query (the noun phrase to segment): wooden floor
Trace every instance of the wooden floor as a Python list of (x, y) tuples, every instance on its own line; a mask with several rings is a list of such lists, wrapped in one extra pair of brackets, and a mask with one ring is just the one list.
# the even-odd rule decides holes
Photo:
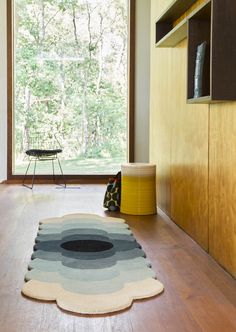
[(119, 313), (105, 316), (85, 316), (75, 315), (61, 311), (54, 303), (44, 303), (27, 299), (21, 295), (21, 288), (24, 281), (24, 277), (31, 255), (39, 220), (44, 218), (64, 215), (70, 213), (95, 213), (101, 215), (105, 215), (102, 204), (105, 187), (101, 185), (92, 185), (72, 186), (67, 189), (59, 189), (52, 185), (36, 185), (33, 191), (18, 185), (0, 185), (0, 331), (8, 332), (71, 332), (115, 331), (120, 332), (187, 332), (201, 331), (224, 332), (236, 331), (236, 281), (231, 277), (209, 256), (193, 241), (173, 223), (158, 216), (143, 217), (123, 216), (129, 224), (136, 238), (142, 245), (152, 263), (160, 281), (164, 284), (165, 290), (162, 294), (149, 300), (137, 301), (129, 309)]

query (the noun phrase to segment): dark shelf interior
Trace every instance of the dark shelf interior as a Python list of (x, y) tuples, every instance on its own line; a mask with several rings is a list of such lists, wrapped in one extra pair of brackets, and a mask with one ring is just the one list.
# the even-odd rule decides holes
[(176, 20), (183, 14), (195, 3), (196, 3), (196, 0), (175, 0), (169, 7), (165, 12), (158, 20), (158, 22), (173, 22)]
[(174, 47), (180, 42), (184, 39), (187, 38), (187, 20), (185, 19), (183, 19), (180, 23), (173, 28), (170, 33), (166, 34), (163, 38), (156, 43), (156, 47)]
[(157, 43), (166, 35), (173, 29), (173, 22), (176, 20), (190, 8), (196, 1), (197, 0), (175, 0), (163, 15), (157, 20), (156, 25), (156, 43)]
[(188, 76), (187, 99), (194, 99), (194, 80), (196, 60), (197, 49), (198, 45), (199, 45), (205, 41), (207, 42), (206, 52), (204, 62), (203, 68), (202, 85), (202, 97), (211, 95), (210, 84), (210, 60), (211, 38), (211, 2), (209, 2), (199, 11), (189, 19), (188, 24), (188, 36), (189, 40), (188, 45)]

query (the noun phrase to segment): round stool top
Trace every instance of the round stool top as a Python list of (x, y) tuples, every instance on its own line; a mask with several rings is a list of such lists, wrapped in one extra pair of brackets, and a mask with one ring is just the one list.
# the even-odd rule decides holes
[(122, 175), (129, 176), (152, 176), (156, 174), (156, 166), (155, 164), (145, 163), (127, 163), (121, 165), (121, 171)]
[(144, 167), (153, 167), (157, 166), (155, 164), (147, 163), (141, 163), (136, 162), (132, 163), (125, 163), (120, 166), (129, 167), (141, 167), (139, 168)]

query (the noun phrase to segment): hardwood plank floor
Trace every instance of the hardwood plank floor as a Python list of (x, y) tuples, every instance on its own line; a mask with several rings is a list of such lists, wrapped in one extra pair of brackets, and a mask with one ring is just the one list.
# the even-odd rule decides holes
[(165, 291), (160, 295), (151, 299), (134, 302), (131, 308), (119, 313), (102, 316), (81, 316), (61, 311), (55, 304), (31, 300), (21, 295), (21, 288), (24, 282), (24, 277), (31, 256), (39, 220), (45, 218), (59, 216), (70, 213), (95, 213), (101, 215), (106, 215), (102, 207), (105, 185), (91, 185), (71, 186), (67, 189), (59, 189), (52, 185), (36, 185), (33, 191), (18, 185), (0, 185), (0, 313), (0, 332), (11, 332), (55, 332), (101, 332), (186, 332), (204, 331), (209, 332), (230, 332), (236, 331), (236, 281), (229, 275), (189, 237), (172, 222), (161, 216), (126, 216), (118, 214), (112, 215), (125, 218), (130, 226), (136, 238), (143, 247), (157, 274), (159, 280), (165, 285)]

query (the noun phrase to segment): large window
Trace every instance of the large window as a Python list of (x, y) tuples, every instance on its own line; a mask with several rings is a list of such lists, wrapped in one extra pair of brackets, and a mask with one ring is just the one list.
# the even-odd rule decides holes
[[(12, 139), (13, 163), (13, 174), (24, 174), (27, 161), (24, 152), (28, 145), (31, 136), (39, 132), (51, 133), (55, 135), (63, 148), (62, 161), (64, 173), (69, 174), (107, 174), (116, 172), (127, 159), (128, 77), (128, 26), (129, 0), (15, 0), (13, 8), (14, 63), (13, 88), (13, 135)], [(43, 162), (38, 164), (38, 172), (42, 174), (51, 174), (51, 164)]]

